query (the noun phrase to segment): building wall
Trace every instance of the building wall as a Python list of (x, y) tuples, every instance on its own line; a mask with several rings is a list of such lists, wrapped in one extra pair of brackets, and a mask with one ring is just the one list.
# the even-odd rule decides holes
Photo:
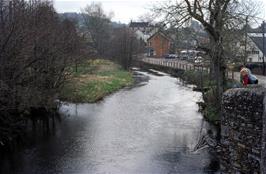
[(261, 56), (260, 52), (259, 50), (259, 54), (255, 53), (250, 52), (252, 53), (248, 53), (247, 58), (247, 62), (263, 62), (262, 58), (262, 54)]
[(160, 34), (156, 34), (156, 35), (152, 37), (152, 38), (148, 40), (148, 46), (153, 48), (154, 50), (154, 55), (152, 56), (157, 57), (159, 58), (162, 57), (167, 54), (169, 54), (170, 46), (170, 41), (161, 35)]
[[(262, 51), (258, 48), (256, 44), (248, 37), (247, 42), (247, 60), (245, 61), (250, 62), (263, 62), (263, 58), (262, 60), (263, 55)], [(239, 49), (241, 53), (241, 56), (244, 56), (245, 52), (245, 46), (244, 41), (237, 43), (237, 45), (236, 45)], [(255, 35), (250, 35), (249, 33), (249, 36), (253, 36)]]
[(250, 38), (248, 38), (247, 54), (247, 62), (263, 62), (262, 56), (263, 58), (263, 54), (262, 52)]
[(266, 99), (265, 94), (266, 90), (261, 87), (255, 86), (250, 88), (234, 89), (229, 90), (224, 94), (223, 99), (223, 112), (221, 120), (221, 150), (222, 148), (221, 157), (221, 173), (227, 174), (230, 173), (250, 173), (254, 174), (261, 173), (266, 173), (263, 172), (265, 164), (265, 136), (265, 127), (266, 120), (265, 111), (265, 103)]

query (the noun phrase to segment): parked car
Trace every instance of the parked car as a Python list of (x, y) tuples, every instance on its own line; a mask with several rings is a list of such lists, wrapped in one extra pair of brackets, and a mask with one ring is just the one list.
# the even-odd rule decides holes
[(188, 52), (186, 51), (181, 51), (179, 57), (180, 55), (180, 59), (183, 60), (187, 60), (189, 56)]
[(203, 62), (203, 58), (200, 56), (196, 56), (198, 57), (195, 57), (194, 63), (198, 64)]
[(197, 55), (198, 51), (194, 50), (184, 50), (180, 52), (180, 57), (183, 61), (184, 60), (194, 61), (194, 57)]
[(168, 54), (164, 56), (166, 57), (164, 58), (169, 59), (175, 59), (179, 57), (175, 54)]

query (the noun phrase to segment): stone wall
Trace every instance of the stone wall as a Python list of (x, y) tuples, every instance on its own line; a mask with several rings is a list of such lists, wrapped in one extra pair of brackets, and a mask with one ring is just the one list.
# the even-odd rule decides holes
[(255, 87), (228, 90), (223, 97), (223, 114), (221, 120), (221, 146), (222, 150), (221, 155), (221, 169), (222, 173), (246, 173), (248, 174), (263, 173), (265, 160), (265, 135), (265, 127), (266, 119), (264, 109), (265, 111), (265, 89), (258, 86), (253, 86)]

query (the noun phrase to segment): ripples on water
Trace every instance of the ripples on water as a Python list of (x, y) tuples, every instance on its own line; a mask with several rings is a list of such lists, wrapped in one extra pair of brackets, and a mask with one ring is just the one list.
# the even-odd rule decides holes
[(190, 88), (183, 86), (179, 80), (157, 71), (143, 72), (139, 70), (135, 70), (136, 84), (135, 88), (127, 88), (108, 97), (103, 101), (96, 104), (64, 104), (61, 108), (62, 118), (62, 122), (58, 125), (54, 136), (46, 137), (34, 146), (14, 155), (12, 163), (5, 161), (5, 173), (40, 174), (72, 173), (75, 174), (99, 173), (126, 174), (165, 174), (167, 173), (188, 174), (215, 173), (213, 169), (217, 167), (215, 158), (206, 149), (197, 153), (191, 153), (199, 137), (201, 131), (205, 132), (208, 127), (207, 123), (203, 121), (201, 114), (197, 112), (198, 108), (196, 102), (201, 99), (201, 94), (197, 92), (193, 92)]

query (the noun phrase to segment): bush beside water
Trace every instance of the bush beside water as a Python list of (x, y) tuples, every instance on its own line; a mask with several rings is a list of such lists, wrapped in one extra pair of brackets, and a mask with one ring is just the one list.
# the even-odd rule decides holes
[[(199, 102), (200, 107), (200, 111), (202, 112), (205, 119), (212, 123), (217, 124), (218, 124), (220, 120), (218, 112), (219, 108), (215, 105), (214, 92), (215, 89), (214, 82), (210, 80), (208, 72), (204, 71), (202, 72), (198, 71), (194, 71), (190, 70), (192, 71), (185, 71), (182, 77), (187, 83), (190, 83), (196, 85), (197, 87), (196, 89), (200, 90), (202, 93), (204, 102)], [(228, 79), (227, 82), (227, 89), (239, 87), (243, 86), (241, 84), (241, 83), (235, 80)]]

